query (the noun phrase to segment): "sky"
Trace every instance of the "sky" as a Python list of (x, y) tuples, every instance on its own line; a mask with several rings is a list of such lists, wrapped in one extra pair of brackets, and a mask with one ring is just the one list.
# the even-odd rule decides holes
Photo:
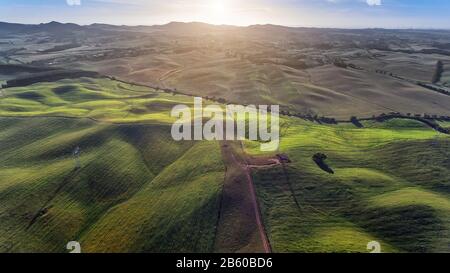
[(54, 21), (75, 23), (79, 24), (104, 23), (120, 25), (146, 25), (163, 24), (173, 21), (190, 22), (194, 21), (216, 24), (241, 25), (266, 24), (274, 24), (290, 26), (321, 27), (352, 28), (421, 28), (450, 29), (450, 0), (444, 0), (0, 0), (0, 21), (6, 22), (29, 23), (40, 23)]

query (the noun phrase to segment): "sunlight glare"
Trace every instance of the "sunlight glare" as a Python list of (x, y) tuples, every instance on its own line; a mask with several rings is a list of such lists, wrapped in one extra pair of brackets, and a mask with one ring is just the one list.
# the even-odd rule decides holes
[(214, 23), (219, 24), (225, 24), (230, 22), (231, 16), (229, 7), (227, 4), (226, 0), (212, 0), (210, 4), (210, 10), (211, 14), (213, 17)]
[(226, 9), (225, 4), (223, 0), (216, 0), (214, 1), (213, 1), (211, 5), (212, 5), (213, 12), (218, 15), (224, 15), (226, 13)]

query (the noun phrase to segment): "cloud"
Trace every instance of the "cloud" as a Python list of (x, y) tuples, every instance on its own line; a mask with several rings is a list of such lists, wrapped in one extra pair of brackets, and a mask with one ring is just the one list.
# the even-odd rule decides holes
[(368, 4), (370, 6), (381, 6), (382, 4), (382, 0), (348, 0), (326, 0), (327, 2), (336, 4), (341, 3), (356, 2), (364, 2)]
[(66, 0), (67, 5), (72, 6), (80, 6), (81, 4), (81, 0)]
[(378, 6), (382, 5), (382, 0), (368, 0), (366, 1), (368, 5), (373, 6)]

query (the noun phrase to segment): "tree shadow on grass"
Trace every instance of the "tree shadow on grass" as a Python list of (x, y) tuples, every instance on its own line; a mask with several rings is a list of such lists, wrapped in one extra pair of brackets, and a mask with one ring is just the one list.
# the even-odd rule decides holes
[(324, 154), (322, 153), (318, 153), (313, 156), (313, 160), (318, 166), (320, 168), (324, 171), (331, 174), (334, 174), (334, 170), (330, 167), (329, 167), (325, 161), (327, 158), (328, 157)]
[(359, 121), (357, 117), (352, 117), (351, 119), (351, 123), (353, 124), (358, 128), (362, 128), (364, 127), (363, 124)]

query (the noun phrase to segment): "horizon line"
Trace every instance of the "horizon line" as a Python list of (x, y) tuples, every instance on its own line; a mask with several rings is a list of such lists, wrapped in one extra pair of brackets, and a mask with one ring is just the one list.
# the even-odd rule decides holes
[(67, 24), (71, 24), (83, 27), (85, 26), (100, 25), (105, 25), (119, 27), (151, 27), (166, 26), (173, 23), (188, 24), (202, 24), (211, 26), (222, 27), (226, 27), (245, 28), (259, 26), (271, 26), (289, 28), (320, 29), (330, 29), (353, 30), (377, 30), (375, 29), (384, 30), (433, 30), (450, 31), (450, 28), (418, 27), (410, 26), (412, 27), (394, 27), (390, 28), (382, 27), (337, 27), (315, 26), (289, 25), (285, 25), (269, 23), (261, 23), (245, 25), (220, 24), (216, 24), (198, 21), (170, 21), (165, 23), (155, 24), (125, 24), (103, 23), (98, 23), (82, 24), (70, 22), (64, 22), (52, 20), (51, 21), (38, 23), (24, 23), (16, 22), (0, 21), (0, 23), (34, 26), (43, 25), (52, 23)]

